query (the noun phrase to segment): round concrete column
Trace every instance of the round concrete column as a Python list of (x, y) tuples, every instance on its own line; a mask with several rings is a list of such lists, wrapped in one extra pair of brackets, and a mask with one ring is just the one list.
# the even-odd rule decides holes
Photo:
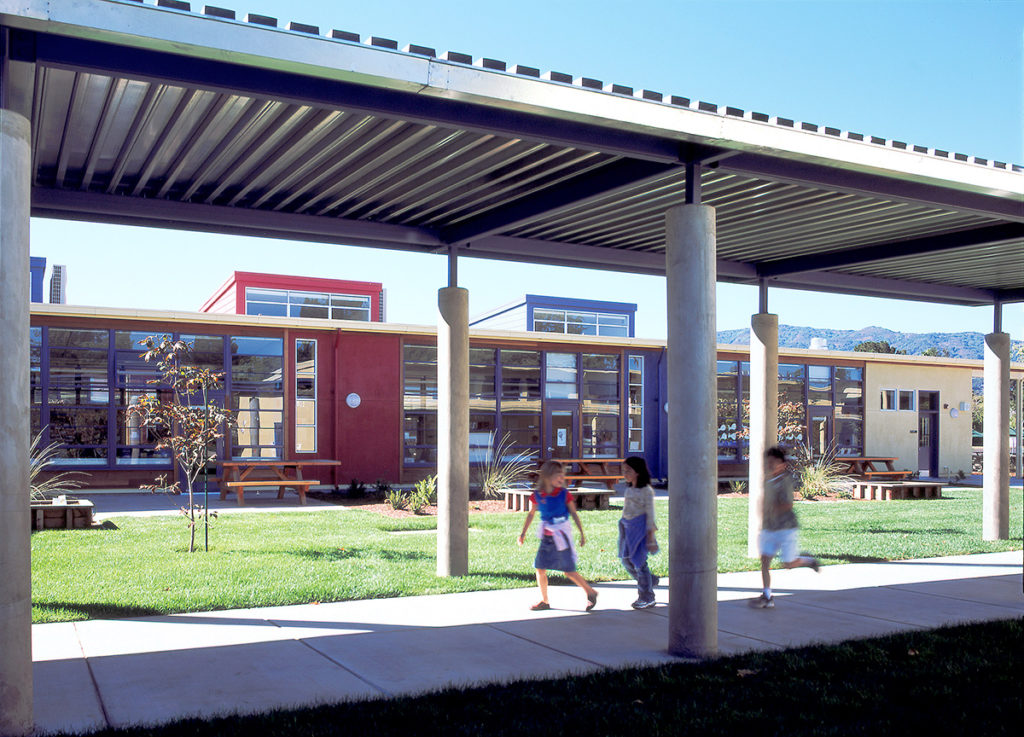
[(438, 576), (457, 576), (468, 574), (469, 437), (469, 379), (468, 292), (465, 288), (449, 287), (438, 290), (439, 315), (438, 334), (438, 481), (437, 572)]
[(1005, 332), (986, 334), (984, 351), (983, 484), (983, 540), (1008, 539), (1009, 509), (1009, 362), (1010, 336)]
[(29, 473), (29, 301), (30, 126), (25, 117), (0, 108), (0, 439), (0, 594), (0, 735), (25, 735), (31, 733), (33, 725), (32, 702), (31, 619)]
[(759, 313), (751, 316), (750, 365), (749, 472), (748, 483), (749, 500), (748, 511), (748, 538), (747, 555), (755, 558), (759, 557), (757, 542), (762, 523), (765, 474), (764, 451), (778, 443), (778, 316), (774, 314)]
[(707, 657), (717, 653), (717, 425), (715, 280), (716, 276), (715, 209), (705, 205), (683, 205), (671, 208), (666, 215), (666, 250), (668, 350), (669, 562), (669, 653), (691, 657)]

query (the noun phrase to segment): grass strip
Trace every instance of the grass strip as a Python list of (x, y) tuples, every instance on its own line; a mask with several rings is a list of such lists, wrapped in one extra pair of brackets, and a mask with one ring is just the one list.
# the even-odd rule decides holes
[(249, 736), (256, 733), (311, 737), (344, 733), (402, 737), (427, 732), (452, 736), (591, 735), (649, 735), (714, 734), (817, 735), (962, 734), (994, 736), (1018, 733), (1024, 711), (1018, 676), (1024, 667), (1024, 618), (903, 634), (841, 644), (729, 657), (700, 663), (677, 663), (656, 667), (610, 671), (590, 675), (461, 690), (451, 689), (420, 696), (275, 712), (264, 715), (183, 721), (159, 727), (101, 731), (103, 737)]
[[(33, 619), (35, 623), (121, 617), (525, 587), (535, 586), (532, 564), (536, 546), (532, 539), (521, 548), (514, 543), (523, 522), (523, 513), (471, 515), (470, 522), (470, 571), (468, 576), (445, 578), (436, 577), (436, 518), (389, 519), (371, 512), (337, 509), (314, 512), (222, 515), (213, 525), (210, 552), (186, 553), (187, 530), (181, 517), (120, 517), (98, 530), (49, 530), (32, 534)], [(987, 542), (982, 540), (982, 491), (970, 489), (947, 489), (942, 500), (798, 502), (802, 547), (820, 556), (825, 564), (881, 561), (1021, 549), (1022, 490), (1011, 490), (1011, 539)], [(581, 512), (588, 543), (580, 552), (580, 574), (592, 581), (622, 580), (627, 577), (615, 553), (619, 510)], [(718, 499), (718, 571), (756, 570), (757, 561), (746, 556), (747, 499), (733, 497)], [(667, 543), (667, 500), (656, 503), (662, 544)], [(668, 575), (665, 552), (652, 557), (652, 570), (660, 576)]]

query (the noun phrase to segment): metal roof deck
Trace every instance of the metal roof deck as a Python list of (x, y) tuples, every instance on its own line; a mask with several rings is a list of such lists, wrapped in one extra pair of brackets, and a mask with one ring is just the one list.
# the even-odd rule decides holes
[(831, 291), (971, 304), (1024, 300), (1024, 177), (1021, 167), (579, 77), (416, 46), (399, 51), (396, 42), (291, 23), (286, 30), (261, 15), (238, 20), (233, 12), (207, 6), (203, 15), (174, 0), (160, 0), (159, 6), (125, 0), (66, 3), (0, 0), (4, 41), (3, 100), (33, 122), (33, 215), (436, 252), (454, 245), (465, 255), (658, 274), (664, 273), (664, 212), (684, 199), (687, 164), (700, 164), (703, 203), (716, 207), (719, 280)]

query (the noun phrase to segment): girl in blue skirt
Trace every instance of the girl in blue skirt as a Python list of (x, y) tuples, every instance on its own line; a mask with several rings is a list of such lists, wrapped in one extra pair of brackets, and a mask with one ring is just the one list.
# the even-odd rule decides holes
[(547, 570), (562, 571), (572, 582), (584, 589), (588, 601), (586, 611), (592, 610), (596, 605), (597, 591), (576, 572), (577, 553), (573, 544), (573, 538), (569, 517), (575, 522), (580, 534), (579, 546), (583, 546), (586, 541), (581, 522), (571, 495), (565, 487), (564, 470), (561, 463), (549, 459), (540, 468), (537, 488), (531, 497), (531, 506), (517, 543), (522, 546), (535, 514), (539, 509), (541, 516), (541, 522), (538, 532), (540, 543), (534, 564), (541, 600), (530, 608), (535, 611), (550, 610), (547, 588)]

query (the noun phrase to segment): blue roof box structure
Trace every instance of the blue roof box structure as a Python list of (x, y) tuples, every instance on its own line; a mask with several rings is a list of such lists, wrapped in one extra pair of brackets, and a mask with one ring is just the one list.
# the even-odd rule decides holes
[(487, 329), (519, 331), (534, 331), (575, 335), (591, 335), (635, 338), (635, 320), (636, 304), (527, 294), (520, 300), (504, 305), (471, 320), (469, 326)]

